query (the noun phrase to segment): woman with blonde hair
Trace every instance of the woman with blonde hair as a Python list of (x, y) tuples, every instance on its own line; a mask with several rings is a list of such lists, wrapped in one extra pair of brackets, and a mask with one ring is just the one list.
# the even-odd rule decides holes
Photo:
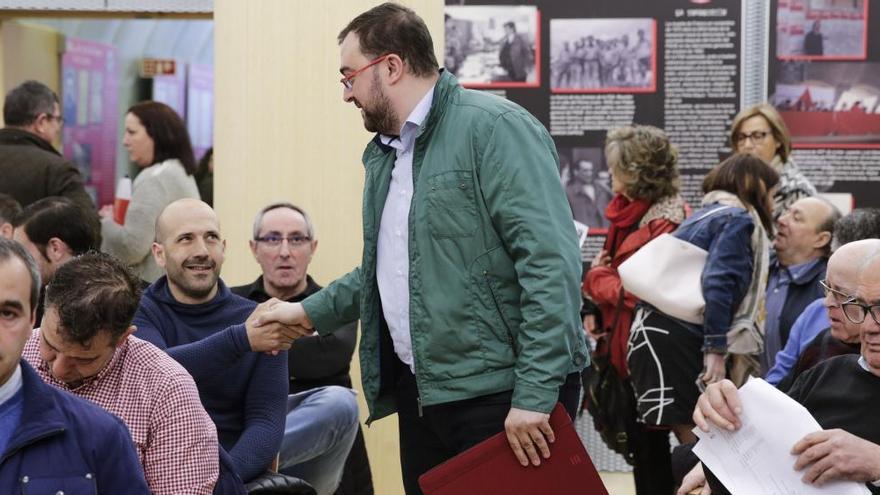
[[(597, 340), (596, 361), (609, 363), (623, 380), (624, 386), (629, 389), (626, 349), (633, 311), (638, 299), (623, 289), (617, 267), (648, 242), (661, 234), (672, 232), (686, 218), (687, 206), (678, 193), (677, 151), (662, 130), (651, 126), (636, 125), (613, 129), (607, 134), (605, 150), (614, 196), (604, 213), (610, 224), (604, 247), (592, 262), (585, 276), (583, 287), (585, 296), (598, 307), (603, 325), (597, 329), (595, 314), (585, 316), (585, 328)], [(633, 462), (636, 491), (639, 495), (672, 492), (674, 484), (669, 466), (668, 430), (648, 430), (638, 427), (643, 430), (628, 438), (626, 457)], [(612, 404), (597, 404), (607, 416), (631, 416), (634, 424), (636, 416), (635, 405), (624, 406), (628, 410), (609, 410)]]
[(791, 140), (787, 127), (778, 111), (771, 105), (764, 103), (749, 107), (738, 113), (734, 119), (730, 134), (730, 143), (734, 152), (751, 154), (765, 161), (779, 174), (779, 185), (774, 197), (773, 218), (774, 222), (795, 202), (802, 198), (817, 195), (816, 189), (797, 167), (791, 155)]

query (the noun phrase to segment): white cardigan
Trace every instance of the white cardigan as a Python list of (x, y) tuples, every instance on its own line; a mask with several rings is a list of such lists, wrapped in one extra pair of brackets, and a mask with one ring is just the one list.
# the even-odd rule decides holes
[(155, 223), (158, 216), (168, 204), (183, 198), (200, 198), (194, 177), (187, 174), (181, 162), (176, 159), (170, 159), (161, 163), (153, 165), (141, 171), (133, 182), (132, 197), (126, 213), (124, 225), (119, 225), (111, 218), (102, 218), (102, 251), (110, 254), (131, 265), (137, 275), (144, 280), (151, 283), (163, 275), (165, 271), (156, 264), (151, 253), (151, 246), (155, 236)]

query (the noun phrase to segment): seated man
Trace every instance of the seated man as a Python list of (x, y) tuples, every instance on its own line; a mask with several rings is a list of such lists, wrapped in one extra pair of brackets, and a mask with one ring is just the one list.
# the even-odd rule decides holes
[(826, 294), (822, 300), (829, 324), (805, 346), (787, 375), (776, 386), (783, 391), (787, 391), (799, 375), (819, 362), (834, 356), (844, 354), (855, 354), (859, 353), (860, 326), (848, 321), (844, 316), (841, 305), (851, 299), (858, 282), (860, 263), (880, 245), (880, 239), (867, 239), (843, 245), (829, 258), (826, 277), (821, 283)]
[(20, 356), (32, 330), (40, 286), (39, 272), (36, 263), (20, 245), (8, 239), (0, 238), (0, 354), (0, 451), (2, 458), (0, 465), (0, 493), (71, 493), (94, 494), (101, 493), (150, 494), (129, 434), (122, 422), (94, 404), (46, 385)]
[[(13, 220), (13, 238), (25, 247), (38, 264), (44, 286), (51, 282), (55, 272), (59, 267), (74, 257), (90, 250), (97, 250), (100, 245), (98, 225), (90, 216), (85, 215), (80, 207), (70, 199), (61, 197), (48, 197), (27, 205)], [(40, 304), (36, 307), (37, 312), (36, 325), (42, 321), (43, 306), (41, 293)]]
[[(821, 297), (807, 306), (792, 326), (789, 338), (784, 348), (777, 353), (774, 365), (767, 371), (765, 381), (778, 386), (783, 379), (787, 377), (807, 347), (822, 333), (830, 327), (845, 325), (846, 321), (838, 311), (837, 319), (830, 322), (825, 305), (826, 297)], [(880, 238), (880, 208), (859, 208), (851, 212), (835, 223), (832, 244), (834, 252), (842, 246), (859, 240)], [(850, 267), (851, 273), (842, 275), (850, 278), (854, 287), (856, 274), (855, 267)], [(857, 338), (858, 328), (853, 331)], [(837, 335), (841, 335), (841, 330), (836, 330)], [(842, 264), (842, 268), (846, 270), (846, 264)], [(829, 276), (826, 280), (833, 278)]]
[(88, 253), (72, 260), (58, 269), (46, 292), (46, 308), (40, 329), (35, 330), (25, 347), (23, 356), (43, 380), (49, 384), (95, 403), (125, 422), (136, 447), (150, 490), (154, 495), (211, 494), (218, 477), (218, 446), (216, 429), (201, 404), (195, 384), (184, 368), (158, 348), (131, 335), (136, 329), (130, 324), (140, 299), (139, 280), (121, 262), (106, 254)]
[[(287, 401), (287, 353), (267, 352), (289, 348), (293, 337), (289, 329), (277, 323), (255, 328), (253, 320), (278, 300), (269, 301), (261, 305), (232, 294), (219, 277), (225, 249), (215, 212), (206, 204), (195, 199), (183, 199), (170, 204), (158, 217), (153, 254), (167, 274), (149, 287), (142, 298), (134, 320), (139, 336), (165, 350), (188, 370), (196, 382), (203, 404), (217, 427), (220, 443), (229, 453), (238, 475), (247, 482), (264, 473), (281, 447), (280, 471), (300, 477), (311, 483), (322, 476), (311, 477), (313, 467), (322, 465), (324, 455), (333, 457), (341, 447), (347, 452), (357, 427), (357, 405), (351, 390), (329, 386), (305, 397), (294, 395)], [(336, 402), (337, 413), (331, 414), (321, 404)], [(335, 486), (316, 488), (319, 493), (332, 493)], [(289, 412), (285, 420), (285, 401)]]
[[(853, 323), (861, 326), (861, 355), (847, 355), (835, 357), (819, 364), (801, 375), (787, 394), (804, 406), (814, 417), (824, 430), (807, 435), (792, 447), (791, 451), (797, 458), (794, 468), (804, 471), (803, 481), (814, 486), (837, 480), (868, 482), (873, 493), (880, 493), (880, 428), (876, 421), (870, 420), (880, 407), (880, 247), (876, 247), (880, 241), (874, 241), (874, 249), (859, 263), (860, 275), (851, 301), (842, 304), (844, 316)], [(704, 431), (709, 431), (709, 422), (723, 429), (735, 430), (742, 426), (738, 415), (741, 410), (737, 389), (732, 382), (725, 380), (709, 386), (699, 399), (693, 417), (696, 425)], [(685, 493), (702, 483), (699, 466), (686, 477), (679, 493)], [(723, 488), (713, 486), (713, 493), (724, 493)]]
[(824, 278), (835, 223), (840, 217), (839, 211), (828, 201), (815, 197), (807, 197), (797, 201), (777, 220), (777, 232), (773, 242), (776, 258), (771, 263), (767, 285), (764, 354), (763, 370), (769, 369), (774, 365), (776, 354), (786, 345), (791, 328), (795, 320), (811, 302), (822, 296), (822, 290), (818, 282)]
[[(248, 244), (263, 273), (251, 284), (230, 288), (233, 293), (259, 303), (275, 298), (290, 302), (298, 302), (322, 289), (308, 273), (309, 265), (318, 245), (312, 222), (305, 211), (291, 203), (276, 203), (263, 208), (256, 216), (253, 227), (253, 240)], [(339, 327), (329, 335), (304, 337), (294, 341), (288, 352), (289, 394), (294, 394), (331, 385), (352, 388), (352, 382), (349, 373), (350, 363), (356, 343), (357, 321)], [(343, 469), (336, 494), (372, 493), (372, 478), (363, 435), (359, 426), (352, 448), (347, 458), (328, 459), (328, 469), (323, 470), (327, 476), (339, 476), (339, 468)]]
[(17, 201), (11, 196), (0, 192), (0, 237), (11, 239), (13, 235), (13, 220), (21, 211), (21, 207)]

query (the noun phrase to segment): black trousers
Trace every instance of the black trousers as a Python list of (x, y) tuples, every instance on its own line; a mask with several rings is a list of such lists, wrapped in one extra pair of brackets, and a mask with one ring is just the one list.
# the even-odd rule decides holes
[[(504, 422), (511, 408), (512, 390), (455, 402), (423, 407), (420, 414), (418, 403), (418, 392), (414, 376), (406, 365), (399, 363), (396, 391), (396, 403), (398, 408), (400, 453), (404, 487), (407, 495), (422, 495), (418, 482), (418, 477), (434, 467), (488, 438), (504, 430)], [(571, 373), (560, 389), (560, 401), (573, 419), (576, 410), (581, 386), (579, 373)]]

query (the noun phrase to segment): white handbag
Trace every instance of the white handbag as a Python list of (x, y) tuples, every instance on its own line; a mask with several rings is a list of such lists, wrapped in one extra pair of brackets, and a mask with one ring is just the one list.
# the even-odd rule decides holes
[[(618, 272), (624, 288), (639, 299), (650, 304), (665, 314), (693, 324), (702, 324), (705, 301), (703, 297), (701, 279), (708, 252), (699, 247), (669, 234), (662, 234), (644, 245), (618, 267)], [(713, 214), (730, 207), (723, 206), (705, 214), (695, 221), (700, 221)]]

